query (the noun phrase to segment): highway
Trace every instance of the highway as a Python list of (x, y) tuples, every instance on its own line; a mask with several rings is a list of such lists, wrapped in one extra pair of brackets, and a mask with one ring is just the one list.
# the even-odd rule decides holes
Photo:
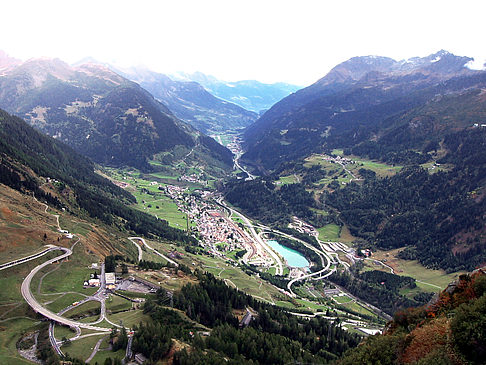
[(240, 165), (239, 160), (242, 154), (240, 151), (239, 153), (235, 154), (234, 163), (234, 170), (239, 169), (243, 172), (248, 176), (245, 180), (251, 180), (255, 179), (255, 175), (253, 175), (249, 172), (242, 166)]
[(35, 267), (27, 276), (22, 283), (21, 288), (21, 294), (29, 306), (36, 312), (51, 320), (63, 325), (71, 327), (77, 327), (97, 331), (106, 332), (110, 332), (112, 329), (95, 326), (88, 324), (71, 320), (63, 317), (43, 307), (34, 297), (30, 288), (32, 280), (36, 273), (43, 269), (45, 267), (51, 264), (62, 260), (68, 257), (72, 254), (72, 250), (67, 248), (58, 247), (55, 249), (65, 251), (61, 256), (51, 259)]
[(283, 275), (283, 264), (280, 258), (264, 241), (255, 230), (253, 225), (248, 218), (239, 212), (229, 207), (225, 203), (222, 199), (218, 201), (219, 204), (234, 214), (235, 214), (241, 218), (249, 229), (254, 241), (263, 248), (263, 250), (267, 251), (273, 259), (277, 265), (276, 270), (276, 275)]
[(32, 260), (36, 259), (48, 253), (49, 252), (57, 249), (57, 246), (49, 245), (47, 246), (49, 247), (40, 252), (26, 257), (5, 263), (0, 265), (0, 270), (3, 270), (29, 261)]

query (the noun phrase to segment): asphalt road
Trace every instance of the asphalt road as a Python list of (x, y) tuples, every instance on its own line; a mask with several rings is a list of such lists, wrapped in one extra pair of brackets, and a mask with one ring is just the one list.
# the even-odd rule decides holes
[(49, 245), (50, 247), (45, 249), (42, 251), (38, 253), (19, 259), (8, 262), (0, 265), (0, 270), (3, 270), (19, 264), (25, 263), (25, 262), (36, 259), (44, 255), (53, 250), (57, 250), (56, 246)]
[(53, 321), (71, 327), (77, 327), (104, 332), (110, 332), (112, 329), (95, 326), (84, 323), (71, 320), (63, 317), (43, 307), (35, 298), (32, 293), (30, 288), (32, 279), (33, 279), (34, 275), (45, 267), (53, 263), (64, 259), (68, 257), (72, 254), (72, 250), (61, 247), (57, 247), (58, 250), (64, 251), (64, 254), (55, 258), (49, 260), (35, 267), (27, 276), (22, 283), (21, 289), (21, 293), (24, 299), (34, 311)]
[(144, 246), (151, 250), (152, 251), (157, 255), (163, 258), (170, 263), (176, 266), (177, 268), (179, 265), (179, 264), (173, 260), (162, 254), (158, 251), (147, 244), (144, 238), (140, 237), (129, 237), (128, 239), (132, 241), (133, 243), (133, 240), (138, 240), (142, 242)]

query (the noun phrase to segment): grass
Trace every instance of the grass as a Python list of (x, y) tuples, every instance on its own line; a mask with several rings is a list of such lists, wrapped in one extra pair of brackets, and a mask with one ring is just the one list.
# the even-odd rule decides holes
[(16, 260), (25, 257), (42, 252), (46, 247), (39, 244), (34, 246), (30, 245), (26, 245), (11, 247), (6, 247), (6, 249), (1, 252), (0, 263), (1, 264)]
[(363, 315), (376, 316), (374, 313), (365, 308), (353, 301), (350, 302), (342, 304), (342, 306), (350, 309)]
[[(124, 349), (121, 349), (115, 352), (108, 350), (102, 350), (98, 351), (91, 361), (90, 364), (94, 364), (96, 363), (100, 364), (104, 364), (106, 359), (108, 358), (112, 358), (113, 359), (117, 358), (121, 360), (125, 357), (125, 353), (126, 354)], [(99, 347), (103, 347), (104, 341), (103, 340), (103, 344)]]
[(149, 177), (172, 180), (175, 182), (180, 175), (172, 176), (165, 173), (154, 173), (141, 179), (140, 174), (137, 174), (138, 177), (130, 176), (125, 181), (123, 178), (128, 176), (120, 171), (114, 170), (110, 170), (111, 176), (115, 180), (123, 182), (130, 183), (135, 189), (132, 193), (137, 200), (136, 209), (147, 213), (168, 221), (170, 226), (181, 229), (185, 229), (187, 225), (185, 213), (180, 212), (177, 206), (170, 198), (166, 196), (164, 192), (158, 189), (159, 186), (165, 186), (164, 182), (153, 185), (149, 184), (154, 180)]
[(403, 260), (396, 257), (400, 250), (399, 249), (388, 251), (378, 251), (373, 254), (373, 258), (381, 261), (386, 260), (386, 264), (394, 268), (395, 273), (400, 275), (409, 276), (424, 283), (417, 282), (417, 285), (427, 291), (432, 291), (436, 292), (446, 288), (449, 283), (457, 279), (462, 272), (448, 274), (443, 270), (436, 270), (428, 269), (423, 266), (416, 260)]
[(374, 171), (379, 177), (392, 176), (404, 167), (399, 165), (392, 166), (394, 165), (389, 165), (381, 162), (363, 159), (355, 156), (345, 156), (356, 162), (355, 164), (351, 164), (347, 165), (347, 168), (354, 173), (357, 174), (359, 169), (363, 168)]
[[(377, 161), (361, 158), (357, 156), (353, 156), (344, 156), (356, 162), (353, 164), (347, 164), (346, 168), (354, 174), (357, 175), (359, 169), (363, 168), (371, 170), (381, 177), (393, 175), (404, 167), (396, 165), (397, 166), (390, 165)], [(321, 183), (329, 183), (330, 181), (329, 177), (340, 176), (344, 170), (341, 165), (329, 162), (322, 159), (322, 155), (314, 154), (306, 159), (304, 166), (309, 167), (312, 165), (317, 164), (329, 173), (331, 171), (336, 171), (332, 174), (319, 182)], [(337, 179), (339, 183), (344, 182), (348, 182), (351, 177), (348, 173), (345, 179), (339, 178)], [(333, 154), (343, 156), (343, 150), (338, 149), (333, 150)]]
[(253, 276), (250, 276), (244, 272), (239, 268), (228, 265), (219, 258), (212, 258), (200, 255), (193, 258), (199, 262), (203, 269), (213, 274), (219, 278), (226, 281), (227, 285), (235, 287), (245, 292), (258, 298), (272, 303), (283, 295), (278, 290), (264, 281)]
[(73, 317), (91, 312), (101, 308), (101, 306), (100, 302), (96, 301), (89, 301), (74, 307), (74, 308), (64, 314), (65, 317), (73, 318)]
[(49, 253), (42, 257), (17, 266), (12, 267), (1, 271), (0, 278), (0, 286), (2, 289), (0, 292), (0, 304), (15, 302), (23, 302), (23, 298), (20, 292), (20, 287), (25, 276), (36, 266), (53, 257), (59, 256), (58, 251), (53, 253)]
[(313, 311), (326, 311), (329, 307), (325, 305), (313, 302), (303, 299), (295, 299), (298, 304), (302, 307), (304, 307)]
[(288, 301), (283, 301), (279, 300), (281, 301), (276, 301), (275, 304), (276, 305), (280, 307), (286, 308), (289, 309), (296, 309), (296, 306), (290, 302)]
[(106, 333), (102, 333), (99, 335), (95, 335), (73, 341), (68, 345), (62, 346), (61, 349), (65, 354), (69, 354), (72, 357), (80, 359), (84, 361), (89, 357), (94, 347), (100, 338), (104, 335), (106, 336)]
[(68, 339), (74, 336), (75, 335), (75, 331), (66, 326), (56, 325), (55, 324), (54, 331), (55, 338), (60, 340), (64, 337), (68, 338)]
[[(68, 293), (66, 294), (61, 296), (53, 302), (49, 304), (46, 305), (47, 308), (56, 313), (69, 306), (74, 302), (79, 301), (85, 298), (83, 295), (79, 294), (72, 293)], [(44, 297), (47, 298), (49, 297)]]
[(277, 184), (282, 185), (297, 183), (298, 181), (297, 177), (294, 175), (289, 175), (287, 176), (283, 176), (278, 179), (280, 180), (277, 180)]
[[(54, 264), (49, 266), (51, 271), (54, 266), (52, 265), (61, 265), (59, 269), (50, 273), (44, 277), (41, 287), (41, 293), (75, 292), (87, 294), (89, 291), (83, 288), (84, 281), (88, 279), (93, 270), (87, 267), (92, 262), (97, 262), (98, 258), (91, 257), (86, 255), (82, 244), (78, 244), (73, 251), (73, 255), (70, 256), (69, 261), (59, 264)], [(37, 288), (33, 279), (32, 286), (33, 292), (37, 292)], [(37, 273), (36, 278), (40, 277), (42, 273)]]
[[(16, 343), (22, 334), (36, 330), (39, 322), (35, 320), (26, 318), (18, 318), (0, 322), (0, 364), (5, 365), (31, 365), (31, 362), (24, 359), (19, 355), (16, 347)], [(8, 330), (4, 330), (7, 326)]]
[(112, 323), (120, 324), (120, 320), (124, 326), (131, 328), (135, 325), (137, 325), (141, 322), (145, 323), (151, 321), (150, 317), (144, 314), (142, 310), (135, 310), (131, 311), (109, 315), (108, 314), (108, 318)]
[(109, 299), (106, 300), (106, 308), (112, 312), (116, 311), (120, 311), (127, 310), (131, 308), (132, 308), (132, 302), (128, 301), (128, 300), (118, 296), (114, 295), (110, 295)]
[(340, 237), (340, 226), (339, 226), (335, 224), (328, 224), (316, 230), (319, 232), (319, 238), (320, 240), (329, 241), (338, 241)]
[(343, 296), (333, 296), (333, 298), (337, 303), (342, 304), (351, 302), (352, 300), (351, 298), (345, 295)]

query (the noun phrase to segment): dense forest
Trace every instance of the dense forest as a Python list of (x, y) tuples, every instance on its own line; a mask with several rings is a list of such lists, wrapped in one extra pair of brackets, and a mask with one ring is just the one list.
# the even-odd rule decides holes
[(451, 283), (447, 289), (441, 293), (433, 304), (418, 308), (412, 308), (397, 312), (392, 321), (388, 324), (384, 334), (368, 337), (363, 344), (351, 350), (337, 363), (341, 365), (368, 364), (455, 364), (459, 365), (474, 364), (484, 364), (486, 353), (486, 328), (484, 324), (486, 320), (486, 274), (479, 270), (469, 275), (462, 275), (457, 282)]
[(292, 216), (297, 216), (308, 221), (320, 226), (321, 217), (309, 208), (317, 206), (312, 193), (306, 191), (303, 185), (299, 184), (288, 184), (277, 188), (271, 178), (267, 179), (259, 178), (251, 181), (237, 180), (233, 180), (227, 183), (224, 188), (226, 199), (232, 204), (239, 207), (250, 216), (272, 226), (285, 225), (290, 222)]
[[(209, 274), (196, 271), (199, 284), (188, 284), (172, 296), (164, 290), (159, 290), (155, 299), (147, 300), (144, 311), (152, 317), (154, 324), (139, 326), (134, 341), (134, 349), (142, 352), (153, 361), (163, 358), (170, 349), (171, 338), (177, 338), (191, 345), (190, 351), (183, 350), (174, 356), (174, 364), (284, 364), (298, 362), (323, 364), (336, 359), (348, 349), (357, 345), (361, 337), (342, 330), (337, 324), (333, 324), (322, 318), (305, 319), (291, 314), (280, 308), (257, 301), (252, 297), (228, 286), (222, 281)], [(209, 338), (196, 332), (195, 324), (182, 320), (180, 315), (167, 307), (171, 300), (174, 308), (181, 310), (190, 318), (212, 329)], [(248, 326), (240, 326), (233, 310), (245, 311), (247, 309), (254, 313)]]
[[(188, 236), (183, 231), (170, 227), (166, 221), (158, 219), (152, 216), (128, 207), (126, 203), (132, 203), (136, 200), (131, 194), (116, 186), (106, 179), (94, 172), (94, 164), (89, 160), (62, 143), (42, 134), (26, 124), (23, 120), (0, 110), (0, 182), (12, 188), (23, 192), (34, 193), (38, 199), (42, 199), (59, 208), (64, 205), (68, 209), (82, 208), (89, 216), (99, 219), (106, 224), (113, 224), (124, 230), (131, 230), (139, 234), (149, 236), (157, 236), (173, 241), (182, 241), (188, 243), (195, 243), (194, 239)], [(75, 201), (62, 201), (39, 188), (42, 182), (38, 181), (34, 174), (59, 181), (58, 188), (61, 194), (69, 188), (74, 190)]]
[(403, 247), (408, 247), (402, 254), (402, 258), (417, 259), (426, 267), (455, 271), (474, 268), (486, 260), (484, 246), (485, 222), (486, 200), (484, 196), (483, 187), (486, 181), (486, 130), (477, 128), (456, 133), (446, 137), (443, 141), (449, 152), (437, 164), (453, 163), (454, 167), (449, 170), (432, 173), (419, 166), (406, 167), (392, 177), (369, 179), (360, 184), (354, 182), (332, 193), (323, 195), (321, 199), (327, 206), (340, 212), (340, 217), (349, 227), (353, 235), (364, 238), (378, 247), (387, 249)]
[(350, 293), (371, 304), (391, 315), (400, 309), (422, 305), (428, 302), (431, 298), (433, 294), (425, 293), (420, 293), (409, 299), (400, 293), (400, 289), (407, 288), (412, 289), (416, 287), (415, 279), (408, 277), (400, 276), (389, 273), (374, 270), (369, 272), (357, 273), (342, 271), (337, 271), (330, 276), (329, 280), (334, 283), (347, 289)]

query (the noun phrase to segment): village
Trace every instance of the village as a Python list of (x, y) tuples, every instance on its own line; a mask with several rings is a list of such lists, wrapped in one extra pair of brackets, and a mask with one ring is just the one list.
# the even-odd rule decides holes
[(164, 190), (167, 196), (171, 198), (177, 205), (179, 210), (187, 215), (187, 220), (195, 223), (198, 234), (202, 244), (210, 253), (230, 261), (235, 261), (225, 255), (229, 252), (236, 251), (246, 251), (244, 258), (246, 262), (263, 265), (267, 264), (271, 261), (265, 252), (257, 249), (255, 244), (242, 225), (235, 222), (228, 216), (225, 210), (211, 200), (216, 198), (213, 192), (204, 190), (196, 194), (188, 194), (188, 188), (171, 185), (167, 185)]

